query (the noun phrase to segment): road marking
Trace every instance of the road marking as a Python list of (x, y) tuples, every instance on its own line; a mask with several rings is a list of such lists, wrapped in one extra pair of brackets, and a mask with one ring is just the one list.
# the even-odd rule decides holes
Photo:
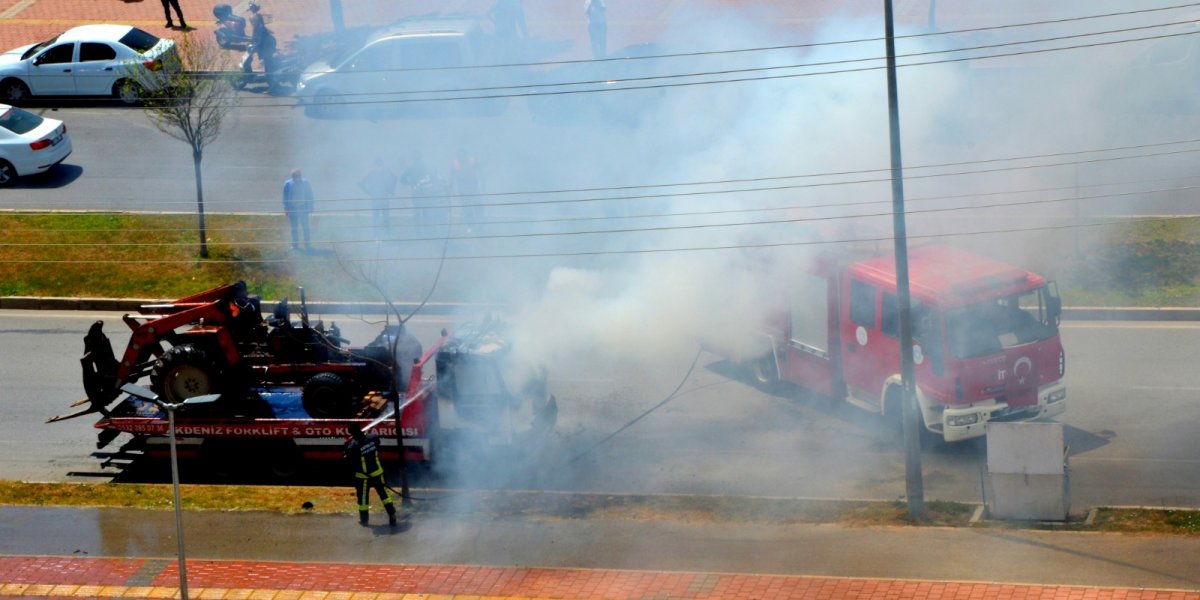
[(20, 0), (0, 13), (0, 19), (11, 19), (24, 10), (35, 4), (36, 0)]
[(1127, 321), (1115, 322), (1093, 321), (1069, 322), (1065, 321), (1059, 326), (1064, 329), (1195, 329), (1200, 328), (1200, 322), (1186, 321)]

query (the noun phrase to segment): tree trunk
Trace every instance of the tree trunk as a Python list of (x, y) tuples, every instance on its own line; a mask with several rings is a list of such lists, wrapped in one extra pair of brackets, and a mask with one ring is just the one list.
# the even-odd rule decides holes
[(202, 153), (199, 151), (193, 151), (194, 170), (198, 208), (198, 218), (200, 249), (200, 258), (208, 258), (208, 252), (206, 240), (206, 232), (202, 176), (201, 164), (202, 160)]

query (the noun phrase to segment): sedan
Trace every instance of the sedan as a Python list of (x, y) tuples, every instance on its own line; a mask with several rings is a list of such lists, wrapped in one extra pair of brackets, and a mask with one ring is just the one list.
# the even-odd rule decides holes
[(100, 24), (75, 27), (41, 43), (23, 46), (0, 55), (0, 101), (18, 105), (32, 96), (116, 96), (129, 105), (137, 102), (143, 88), (153, 89), (155, 85), (147, 73), (160, 69), (164, 60), (175, 56), (174, 41), (159, 38), (143, 30), (127, 25)]
[(43, 117), (16, 107), (0, 104), (0, 187), (11, 185), (18, 176), (30, 175), (44, 172), (63, 161), (72, 152), (72, 144), (66, 132), (66, 126), (60, 121)]

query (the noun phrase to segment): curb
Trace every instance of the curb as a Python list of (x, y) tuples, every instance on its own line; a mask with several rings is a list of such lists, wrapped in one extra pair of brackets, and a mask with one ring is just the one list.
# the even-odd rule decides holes
[[(17, 310), (72, 310), (87, 311), (136, 312), (140, 306), (147, 304), (170, 303), (170, 300), (148, 299), (77, 298), (12, 296), (0, 298), (0, 309)], [(1063, 319), (1073, 321), (1099, 320), (1104, 321), (1200, 321), (1200, 308), (1178, 307), (1145, 308), (1137, 307), (1063, 307)], [(386, 305), (378, 302), (307, 302), (312, 312), (324, 314), (386, 314)], [(424, 314), (448, 315), (485, 312), (502, 310), (504, 306), (467, 303), (446, 302), (442, 303), (427, 303), (420, 309)], [(420, 305), (416, 302), (400, 302), (393, 305), (404, 314), (409, 314)], [(275, 301), (264, 301), (263, 306), (273, 305)]]
[[(156, 304), (169, 304), (172, 300), (139, 299), (81, 298), (32, 297), (0, 297), (0, 309), (15, 310), (37, 310), (135, 312), (143, 305)], [(393, 305), (397, 310), (406, 315), (411, 313), (419, 307), (423, 314), (442, 315), (467, 314), (499, 310), (501, 306), (463, 303), (427, 303), (423, 306), (416, 302), (400, 302)], [(388, 310), (386, 304), (375, 302), (307, 302), (310, 312), (320, 314), (386, 314)], [(277, 301), (262, 301), (264, 307), (273, 306)]]

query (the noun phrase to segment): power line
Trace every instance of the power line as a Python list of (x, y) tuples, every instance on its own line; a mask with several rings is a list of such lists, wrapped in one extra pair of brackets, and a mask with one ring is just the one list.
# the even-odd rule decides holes
[[(337, 95), (358, 97), (367, 96), (435, 94), (458, 94), (495, 91), (551, 88), (649, 81), (679, 79), (749, 73), (756, 73), (881, 61), (883, 57), (867, 57), (795, 64), (670, 74), (611, 78), (566, 82), (545, 82), (511, 85), (415, 90), (402, 90), (379, 92), (342, 93)], [(902, 54), (898, 55), (899, 59), (1018, 46), (1124, 33), (1190, 24), (1195, 21), (1189, 20), (1168, 23), (1035, 39)], [(570, 90), (557, 93), (570, 93), (600, 91), (620, 91), (632, 89), (656, 89), (656, 87), (621, 87), (604, 89)], [(798, 76), (851, 72), (855, 70), (792, 74)], [(397, 98), (396, 102), (443, 100), (448, 98), (423, 98), (408, 100)], [(528, 96), (552, 95), (556, 93), (539, 91)], [(723, 83), (727, 80), (706, 82), (690, 82), (696, 84)], [(1120, 40), (1102, 43), (1107, 44), (1124, 43), (1131, 40)], [(990, 56), (965, 58), (968, 60), (976, 58), (993, 58)], [(870, 67), (861, 70), (874, 70), (882, 67)], [(515, 94), (504, 97), (517, 97), (525, 94)], [(1194, 31), (1182, 35), (1198, 33)], [(471, 96), (460, 99), (477, 98)], [(897, 66), (916, 66), (911, 64)]]
[[(630, 191), (635, 190), (746, 184), (819, 178), (867, 175), (889, 172), (886, 168), (864, 169), (802, 174), (723, 179), (719, 180), (543, 190), (524, 190), (466, 194), (448, 194), (424, 196), (427, 200), (452, 200), (458, 198), (498, 198)], [(775, 191), (888, 182), (891, 178), (876, 178), (806, 184), (651, 194), (506, 202), (489, 202), (479, 205), (486, 208), (635, 200)], [(1055, 158), (1112, 152), (1149, 149), (1200, 143), (1200, 138), (1060, 152), (907, 166), (905, 171), (947, 168)], [(915, 180), (1078, 165), (1196, 153), (1199, 149), (1180, 150), (1027, 165), (904, 176), (905, 180)], [(368, 196), (325, 199), (323, 203), (369, 202)], [(262, 202), (258, 200), (210, 200), (208, 204), (245, 204)], [(162, 204), (193, 205), (195, 200), (180, 200)], [(449, 208), (461, 208), (469, 205), (449, 203)], [(407, 196), (392, 196), (387, 200), (404, 200)]]
[[(736, 193), (761, 193), (849, 185), (879, 184), (889, 181), (888, 177), (845, 181), (815, 182), (810, 184), (740, 187), (729, 190), (707, 190), (684, 192), (633, 194), (601, 197), (529, 200), (522, 202), (487, 203), (478, 205), (485, 209), (546, 205), (565, 205), (587, 203), (627, 202), (633, 200), (719, 196)], [(918, 180), (970, 175), (1002, 173), (1018, 170), (1064, 167), (1098, 163), (1187, 154), (1194, 154), (1198, 149), (1160, 151), (1130, 156), (1101, 157), (1075, 161), (1064, 161), (1021, 166), (960, 170), (951, 173), (917, 174), (905, 175), (905, 180)], [(806, 175), (786, 175), (705, 182), (588, 188), (573, 190), (487, 193), (474, 195), (480, 197), (540, 196), (547, 194), (634, 190), (670, 187), (736, 184), (812, 178), (831, 174), (810, 174)], [(912, 167), (910, 169), (942, 168), (1058, 157), (1122, 150), (1156, 148), (1166, 146), (1191, 143), (1196, 140), (1184, 140), (1179, 142), (1117, 146), (1109, 149), (1056, 152), (1049, 154), (936, 164)], [(322, 201), (332, 203), (366, 202), (366, 198), (342, 198)], [(841, 172), (834, 175), (881, 173), (883, 169), (869, 169), (856, 172)], [(471, 205), (451, 202), (437, 208), (447, 210), (465, 207)], [(451, 193), (449, 196), (436, 196), (425, 198), (432, 200), (450, 200), (461, 197)], [(316, 214), (334, 214), (345, 209), (318, 210)], [(191, 204), (192, 200), (180, 200), (179, 204)], [(406, 211), (420, 209), (389, 209)], [(210, 205), (218, 204), (210, 199)], [(244, 203), (252, 200), (237, 200)]]
[[(490, 255), (439, 256), (354, 259), (346, 257), (338, 257), (346, 262), (367, 263), (398, 263), (402, 262), (503, 260), (535, 258), (560, 258), (614, 255), (635, 255), (713, 251), (747, 250), (892, 241), (890, 236), (868, 238), (851, 238), (831, 240), (814, 240), (791, 242), (771, 242), (673, 248), (654, 248)], [(238, 260), (193, 259), (183, 260), (0, 260), (0, 264), (190, 264), (289, 264), (295, 261), (290, 258), (278, 259)], [(1000, 229), (980, 231), (936, 234), (910, 235), (908, 239), (927, 240), (946, 238), (1061, 230), (1066, 229), (1103, 227), (1129, 224), (1131, 219), (1078, 224)], [(1166, 216), (1135, 219), (1141, 223), (1164, 222), (1198, 218), (1191, 216)]]
[[(824, 222), (838, 220), (879, 218), (892, 216), (890, 211), (876, 213), (835, 215), (819, 217), (805, 217), (752, 221), (655, 226), (651, 227), (560, 232), (538, 232), (449, 236), (449, 240), (462, 241), (566, 237), (582, 235), (616, 235), (620, 234), (672, 232), (708, 229)], [(1085, 197), (1067, 197), (988, 204), (909, 210), (905, 214), (914, 215), (988, 209), (1051, 204), (1083, 199), (1124, 197), (1170, 191), (1184, 191), (1200, 189), (1199, 185), (1167, 190), (1156, 190), (1114, 193)], [(196, 245), (194, 241), (178, 242), (103, 242), (36, 243), (0, 242), (0, 247), (71, 247), (86, 246), (123, 247), (167, 247)], [(337, 240), (337, 244), (372, 244), (380, 242), (394, 242), (407, 243), (445, 240), (448, 236), (437, 235), (430, 237), (377, 239)], [(253, 243), (209, 240), (207, 246), (283, 246), (291, 243), (286, 241)], [(446, 228), (452, 225), (468, 223), (452, 222), (430, 224), (430, 228)], [(493, 225), (489, 222), (470, 224)]]
[[(488, 100), (659, 89), (786, 79), (802, 77), (853, 73), (880, 70), (884, 66), (876, 66), (703, 81), (692, 81), (613, 87), (613, 81), (632, 82), (679, 79), (808, 68), (881, 61), (883, 57), (866, 57), (822, 62), (650, 76), (568, 82), (558, 82), (424, 90), (398, 90), (379, 92), (336, 93), (339, 98), (362, 98), (374, 96), (461, 94), (476, 92), (491, 92), (511, 90), (536, 90), (522, 93), (443, 96), (428, 98), (394, 98), (353, 100), (327, 100), (313, 105), (325, 107), (358, 105), (403, 104), (453, 101)], [(951, 53), (984, 50), (1106, 35), (1191, 24), (1195, 22), (1190, 20), (1160, 24), (1028, 40), (904, 54), (897, 57), (902, 59)], [(996, 54), (907, 63), (896, 65), (903, 68), (1017, 56), (1155, 40), (1194, 35), (1200, 31), (1189, 31), (1178, 33)], [(293, 106), (276, 101), (243, 103), (246, 107), (261, 108)], [(539, 91), (548, 88), (594, 85), (600, 84), (607, 86), (594, 88)], [(418, 69), (399, 69), (395, 71), (412, 71)], [(239, 73), (234, 72), (229, 76), (237, 77)], [(162, 97), (161, 101), (174, 98)]]
[[(884, 41), (883, 37), (864, 38), (759, 47), (672, 53), (638, 56), (616, 57), (596, 59), (573, 59), (569, 60), (434, 67), (407, 69), (387, 69), (369, 70), (364, 72), (423, 71), (443, 71), (503, 68), (556, 66), (574, 64), (597, 64), (716, 55), (723, 55), (799, 49)], [(1077, 17), (1017, 23), (993, 26), (929, 32), (896, 36), (897, 40), (922, 38), (973, 33), (1074, 22), (1200, 7), (1200, 2), (1164, 7), (1115, 12)]]
[[(820, 204), (797, 204), (751, 208), (738, 208), (717, 210), (594, 216), (557, 216), (553, 218), (471, 221), (456, 220), (453, 224), (467, 226), (475, 225), (491, 226), (599, 221), (619, 221), (644, 219), (713, 216), (727, 214), (759, 213), (798, 210), (814, 210), (890, 204), (890, 200), (866, 200)], [(944, 195), (906, 198), (906, 202), (912, 202), (1016, 195), (1102, 187), (1109, 187), (1194, 179), (1199, 176), (1189, 176), (1122, 181), (1104, 183)], [(195, 227), (136, 227), (108, 229), (59, 229), (33, 228), (29, 230), (41, 233), (104, 234), (116, 233), (131, 234), (146, 232), (153, 233), (195, 233)], [(1092, 200), (1186, 191), (1200, 188), (1189, 186), (1148, 189), (1102, 194), (1086, 195), (1044, 200), (1043, 204), (1077, 200)], [(205, 227), (208, 233), (238, 233), (279, 230), (278, 226), (259, 226), (255, 227)], [(364, 226), (359, 224), (331, 225), (322, 225), (322, 231), (381, 229), (388, 226), (379, 224)], [(373, 207), (328, 213), (333, 216), (358, 213), (375, 212)], [(60, 213), (19, 213), (29, 217), (50, 216), (58, 217)], [(391, 227), (401, 229), (418, 229), (416, 224), (399, 224)], [(409, 212), (416, 210), (410, 207), (393, 207), (388, 211)], [(33, 245), (14, 242), (0, 242), (0, 247)], [(977, 205), (965, 205), (957, 208), (963, 211), (980, 207)], [(168, 213), (177, 216), (193, 217), (193, 213)], [(449, 222), (434, 225), (450, 226)], [(264, 217), (278, 215), (263, 213)], [(394, 241), (409, 241), (403, 238)]]

